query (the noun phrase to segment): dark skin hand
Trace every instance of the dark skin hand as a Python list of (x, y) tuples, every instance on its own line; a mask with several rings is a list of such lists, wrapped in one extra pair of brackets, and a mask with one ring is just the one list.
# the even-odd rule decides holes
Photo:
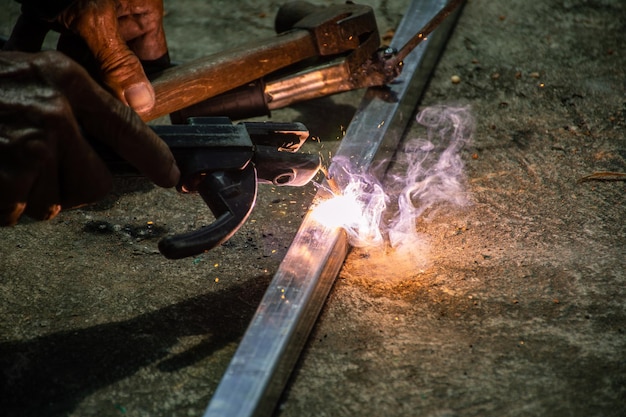
[(162, 24), (163, 14), (163, 0), (77, 0), (56, 19), (61, 26), (83, 39), (94, 56), (101, 71), (102, 80), (119, 100), (129, 105), (140, 114), (152, 108), (155, 102), (154, 91), (143, 70), (140, 60), (147, 61), (159, 59), (167, 53), (167, 44)]
[(23, 214), (38, 219), (51, 219), (63, 208), (70, 208), (97, 201), (109, 192), (112, 184), (111, 175), (105, 165), (83, 137), (81, 130), (91, 137), (107, 145), (159, 186), (170, 187), (177, 184), (180, 174), (169, 148), (154, 132), (145, 125), (136, 113), (97, 84), (80, 65), (58, 52), (51, 51), (39, 53), (0, 52), (0, 165), (0, 225), (14, 225)]
[(141, 115), (151, 109), (155, 103), (155, 93), (144, 71), (142, 64), (154, 65), (158, 68), (166, 67), (169, 63), (168, 50), (163, 25), (163, 17), (164, 13), (162, 0), (75, 0), (71, 5), (52, 20), (44, 20), (38, 17), (36, 12), (28, 9), (17, 21), (10, 38), (4, 48), (8, 50), (15, 50), (27, 52), (36, 52), (40, 50), (46, 33), (53, 28), (61, 33), (57, 48), (90, 70), (93, 76), (100, 81), (121, 101), (130, 106)]

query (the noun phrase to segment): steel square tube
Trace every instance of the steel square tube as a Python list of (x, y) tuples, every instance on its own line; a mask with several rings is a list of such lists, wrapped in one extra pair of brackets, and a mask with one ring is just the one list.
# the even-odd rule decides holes
[[(262, 300), (203, 417), (233, 417), (266, 416), (272, 413), (349, 250), (348, 238), (342, 229), (324, 227), (307, 215)], [(398, 147), (408, 123), (414, 114), (418, 102), (461, 9), (452, 15), (412, 52), (405, 58), (403, 72), (389, 88), (372, 88), (368, 89), (335, 155), (347, 157), (362, 169), (368, 169), (374, 162), (389, 161)], [(396, 31), (391, 47), (399, 48), (426, 23), (446, 4), (446, 0), (413, 0)], [(319, 189), (312, 204), (328, 198), (328, 191)]]

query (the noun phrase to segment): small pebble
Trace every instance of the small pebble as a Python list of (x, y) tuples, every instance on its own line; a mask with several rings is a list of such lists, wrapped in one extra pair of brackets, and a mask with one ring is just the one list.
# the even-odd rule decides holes
[(462, 81), (461, 80), (460, 76), (456, 75), (453, 75), (451, 78), (451, 82), (454, 84), (458, 84)]

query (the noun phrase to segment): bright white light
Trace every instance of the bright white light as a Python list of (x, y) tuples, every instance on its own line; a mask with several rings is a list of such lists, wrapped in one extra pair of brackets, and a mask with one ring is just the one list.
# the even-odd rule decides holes
[[(425, 250), (425, 244), (422, 236), (417, 235), (415, 222), (428, 209), (443, 202), (459, 206), (465, 205), (468, 201), (464, 185), (464, 167), (460, 151), (470, 141), (473, 130), (473, 121), (468, 108), (436, 106), (426, 108), (417, 115), (417, 122), (426, 127), (427, 137), (414, 139), (407, 142), (395, 163), (396, 169), (386, 180), (385, 189), (374, 175), (352, 166), (349, 158), (334, 157), (329, 174), (341, 188), (341, 195), (323, 202), (311, 213), (316, 220), (327, 227), (344, 227), (353, 246), (374, 246), (389, 242), (391, 247), (413, 250)], [(390, 219), (386, 224), (380, 224), (390, 201), (397, 207), (397, 211), (386, 216)]]

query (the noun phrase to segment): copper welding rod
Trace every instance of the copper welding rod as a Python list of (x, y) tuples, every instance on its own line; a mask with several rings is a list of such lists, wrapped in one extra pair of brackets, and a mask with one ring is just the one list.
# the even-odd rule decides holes
[(325, 184), (334, 195), (338, 196), (342, 194), (342, 191), (337, 182), (333, 177), (327, 177), (326, 180)]
[(342, 191), (337, 183), (336, 179), (330, 175), (327, 167), (321, 166), (320, 170), (323, 174), (325, 178), (324, 182), (321, 186), (321, 188), (325, 189), (336, 196), (342, 195)]

